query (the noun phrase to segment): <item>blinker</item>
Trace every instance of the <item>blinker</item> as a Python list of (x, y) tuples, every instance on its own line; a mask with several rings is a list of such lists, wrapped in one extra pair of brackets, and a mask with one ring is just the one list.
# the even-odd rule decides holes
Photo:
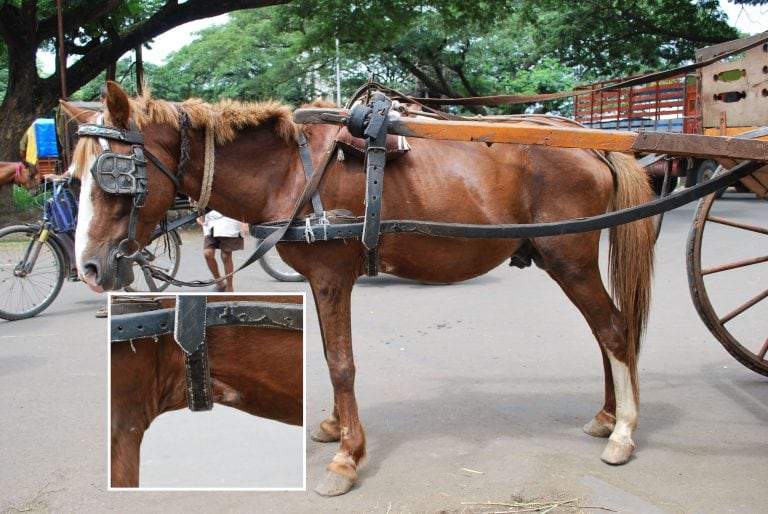
[(125, 195), (133, 196), (146, 194), (147, 188), (147, 181), (146, 162), (142, 148), (138, 146), (134, 146), (131, 154), (121, 154), (107, 151), (98, 156), (91, 169), (91, 173), (101, 189), (110, 194)]

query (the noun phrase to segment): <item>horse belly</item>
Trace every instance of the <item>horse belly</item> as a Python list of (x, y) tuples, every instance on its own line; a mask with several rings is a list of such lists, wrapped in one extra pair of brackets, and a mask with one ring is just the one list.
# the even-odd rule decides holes
[(382, 236), (380, 242), (380, 271), (385, 273), (426, 283), (443, 284), (458, 282), (482, 275), (493, 269), (510, 257), (521, 245), (520, 240), (499, 240), (452, 238), (439, 238), (419, 235), (394, 234)]

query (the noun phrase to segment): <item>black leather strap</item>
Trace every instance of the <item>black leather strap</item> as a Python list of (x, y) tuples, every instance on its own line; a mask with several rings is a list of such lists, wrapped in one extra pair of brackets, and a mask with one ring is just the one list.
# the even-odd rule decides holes
[[(303, 330), (303, 307), (299, 304), (288, 304), (269, 302), (247, 301), (234, 301), (232, 302), (216, 302), (207, 304), (205, 318), (207, 328), (228, 325), (239, 325), (290, 330)], [(116, 304), (112, 309), (110, 338), (112, 342), (118, 342), (141, 338), (154, 337), (175, 332), (175, 308), (149, 310), (149, 312), (141, 312), (120, 308), (121, 312), (131, 311), (124, 314), (114, 315), (117, 308)]]
[(366, 182), (365, 213), (362, 232), (362, 242), (366, 250), (366, 275), (371, 276), (378, 275), (378, 255), (377, 248), (380, 230), (384, 172), (386, 156), (387, 118), (391, 104), (390, 100), (382, 93), (376, 91), (373, 95), (371, 113), (365, 133), (367, 147), (365, 156)]
[(185, 354), (185, 370), (186, 392), (188, 406), (192, 411), (211, 410), (213, 406), (212, 391), (207, 349), (207, 345), (205, 341), (207, 321), (206, 296), (177, 296), (176, 305), (174, 335), (175, 339)]
[(203, 344), (200, 348), (191, 354), (184, 354), (185, 364), (185, 374), (186, 392), (188, 408), (193, 411), (208, 411), (213, 409), (213, 399), (212, 388), (210, 378), (210, 371), (207, 345)]
[[(380, 233), (415, 233), (437, 237), (523, 239), (571, 234), (598, 230), (656, 215), (684, 205), (734, 183), (739, 179), (752, 173), (767, 164), (754, 161), (744, 161), (725, 173), (692, 187), (642, 205), (592, 217), (533, 224), (486, 225), (432, 222), (416, 220), (387, 220), (381, 222)], [(332, 223), (315, 232), (317, 241), (347, 238), (360, 238), (362, 234), (363, 219), (350, 217), (349, 222)], [(300, 241), (305, 238), (306, 224), (294, 224), (284, 232), (283, 241)], [(267, 237), (277, 229), (276, 225), (267, 223), (252, 226), (251, 233), (258, 238)]]

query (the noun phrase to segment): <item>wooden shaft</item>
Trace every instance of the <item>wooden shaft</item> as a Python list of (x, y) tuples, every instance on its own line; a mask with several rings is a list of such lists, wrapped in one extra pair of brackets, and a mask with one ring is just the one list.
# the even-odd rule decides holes
[[(640, 132), (592, 129), (573, 126), (557, 127), (537, 124), (529, 121), (511, 122), (504, 121), (444, 120), (416, 117), (393, 117), (388, 120), (388, 132), (406, 136), (441, 140), (470, 141), (488, 143), (509, 143), (568, 148), (580, 148), (610, 151), (666, 154), (683, 157), (687, 156), (740, 159), (768, 162), (768, 141), (730, 137), (660, 132)], [(350, 111), (342, 109), (309, 108), (295, 110), (294, 119), (299, 123), (329, 123), (345, 125)]]

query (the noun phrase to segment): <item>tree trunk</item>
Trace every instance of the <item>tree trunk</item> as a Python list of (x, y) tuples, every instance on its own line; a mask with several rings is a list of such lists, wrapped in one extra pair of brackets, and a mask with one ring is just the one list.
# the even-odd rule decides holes
[(14, 211), (15, 209), (13, 203), (12, 189), (12, 185), (9, 184), (4, 186), (0, 186), (0, 214), (6, 214)]

